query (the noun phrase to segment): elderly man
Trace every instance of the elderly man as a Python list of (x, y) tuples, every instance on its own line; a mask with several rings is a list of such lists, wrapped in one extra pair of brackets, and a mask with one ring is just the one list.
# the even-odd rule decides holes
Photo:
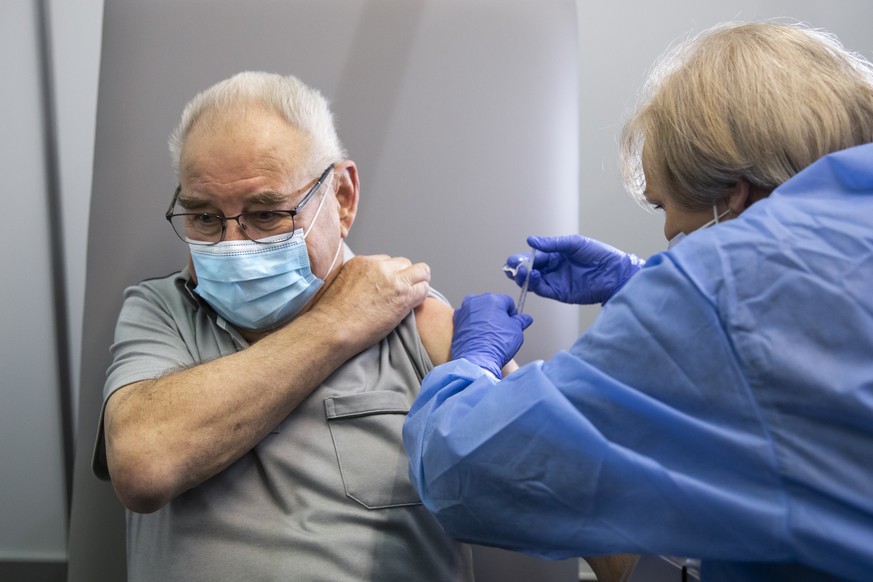
[(355, 163), (345, 158), (324, 97), (295, 78), (263, 73), (241, 73), (206, 90), (190, 101), (169, 143), (180, 181), (166, 215), (176, 233), (191, 249), (187, 267), (168, 277), (146, 281), (126, 290), (104, 392), (104, 410), (95, 458), (95, 473), (110, 480), (127, 510), (129, 580), (471, 580), (469, 548), (449, 539), (422, 505), (409, 482), (400, 426), (426, 372), (449, 357), (452, 308), (430, 291), (428, 266), (386, 256), (354, 257), (344, 242), (356, 216), (360, 187)]

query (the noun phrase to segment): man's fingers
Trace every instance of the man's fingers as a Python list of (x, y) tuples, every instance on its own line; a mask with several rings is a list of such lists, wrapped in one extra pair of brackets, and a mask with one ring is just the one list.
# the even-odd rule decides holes
[(429, 266), (425, 263), (414, 263), (416, 264), (411, 264), (400, 272), (400, 276), (410, 285), (415, 285), (422, 282), (429, 283), (431, 275)]
[(393, 257), (386, 255), (371, 255), (367, 256), (357, 256), (344, 265), (345, 275), (344, 288), (359, 295), (363, 303), (390, 309), (402, 313), (420, 304), (426, 297), (429, 290), (430, 268), (426, 263), (413, 263), (405, 257)]
[(430, 277), (431, 279), (430, 267), (425, 263), (415, 263), (404, 269), (399, 274), (409, 287), (415, 305), (417, 306), (426, 299), (430, 288)]

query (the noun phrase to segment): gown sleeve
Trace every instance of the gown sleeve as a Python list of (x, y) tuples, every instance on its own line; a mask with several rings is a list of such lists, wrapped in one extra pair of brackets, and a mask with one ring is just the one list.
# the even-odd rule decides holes
[(773, 560), (787, 554), (779, 541), (785, 526), (786, 503), (780, 492), (772, 444), (727, 333), (723, 329), (713, 299), (695, 285), (669, 255), (656, 255), (634, 279), (606, 305), (594, 325), (571, 348), (546, 361), (531, 362), (500, 382), (464, 359), (438, 366), (426, 378), (404, 426), (404, 441), (410, 457), (410, 475), (424, 502), (451, 535), (465, 541), (496, 546), (548, 558), (623, 553), (687, 555), (704, 558), (715, 548), (720, 559)]

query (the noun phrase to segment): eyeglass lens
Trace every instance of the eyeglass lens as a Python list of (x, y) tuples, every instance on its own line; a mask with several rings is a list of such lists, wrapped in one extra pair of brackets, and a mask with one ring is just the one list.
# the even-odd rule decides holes
[(215, 243), (222, 239), (224, 230), (231, 227), (225, 225), (226, 221), (235, 220), (247, 238), (255, 240), (287, 234), (290, 238), (295, 228), (295, 220), (289, 211), (257, 211), (244, 214), (234, 218), (225, 218), (217, 214), (197, 213), (190, 213), (174, 214), (171, 220), (173, 227), (179, 236), (192, 242)]

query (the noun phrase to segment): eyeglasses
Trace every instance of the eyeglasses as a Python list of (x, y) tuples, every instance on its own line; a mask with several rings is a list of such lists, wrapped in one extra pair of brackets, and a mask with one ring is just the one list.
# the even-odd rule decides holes
[(224, 240), (228, 221), (235, 220), (245, 236), (256, 243), (267, 244), (260, 239), (271, 237), (269, 242), (280, 242), (291, 239), (295, 230), (295, 218), (318, 191), (334, 167), (332, 163), (325, 170), (296, 207), (290, 210), (264, 210), (248, 212), (228, 217), (219, 214), (198, 212), (194, 213), (174, 213), (181, 190), (181, 185), (177, 187), (165, 217), (171, 224), (178, 237), (186, 243), (201, 245), (214, 245)]

